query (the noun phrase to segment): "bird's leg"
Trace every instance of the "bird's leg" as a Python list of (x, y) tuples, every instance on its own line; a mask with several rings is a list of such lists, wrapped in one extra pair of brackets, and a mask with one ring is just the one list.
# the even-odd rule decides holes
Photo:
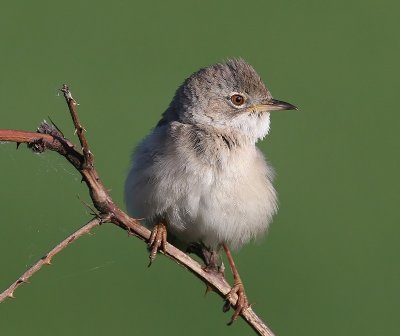
[[(212, 273), (216, 276), (220, 277), (224, 280), (224, 266), (222, 262), (221, 264), (220, 258), (218, 252), (214, 250), (209, 248), (200, 242), (196, 242), (190, 244), (186, 251), (188, 253), (192, 253), (198, 256), (204, 262), (204, 266), (201, 267), (205, 272)], [(205, 294), (206, 294), (214, 289), (208, 284), (206, 284), (206, 289)]]
[(202, 243), (195, 243), (191, 243), (189, 247), (187, 248), (186, 253), (192, 253), (196, 255), (201, 258), (205, 265), (202, 269), (208, 272), (223, 273), (223, 265), (220, 265), (220, 260), (218, 252), (209, 248)]
[(155, 259), (157, 255), (158, 250), (160, 249), (165, 252), (166, 251), (167, 233), (166, 225), (164, 223), (160, 222), (156, 224), (152, 230), (149, 240), (148, 244), (150, 251), (149, 260), (150, 258), (149, 267)]
[(236, 304), (235, 311), (228, 325), (232, 324), (236, 320), (243, 310), (249, 307), (249, 304), (245, 292), (243, 284), (237, 269), (230, 251), (226, 244), (223, 244), (223, 247), (230, 265), (234, 280), (234, 284), (230, 291), (226, 296), (226, 302), (224, 306), (224, 311), (227, 312), (230, 307), (230, 300), (235, 293), (238, 297)]
[[(203, 259), (205, 263), (205, 266), (201, 268), (208, 273), (211, 273), (218, 277), (220, 277), (224, 280), (224, 266), (221, 260), (220, 261), (219, 253), (216, 251), (208, 248), (203, 245), (202, 250)], [(206, 284), (206, 289), (205, 294), (206, 294), (211, 291), (213, 291), (213, 288), (208, 284)]]
[(210, 250), (206, 248), (203, 248), (204, 259), (205, 261), (205, 266), (204, 270), (208, 272), (215, 272), (224, 274), (223, 273), (223, 265), (220, 265), (220, 260), (218, 252), (214, 250)]

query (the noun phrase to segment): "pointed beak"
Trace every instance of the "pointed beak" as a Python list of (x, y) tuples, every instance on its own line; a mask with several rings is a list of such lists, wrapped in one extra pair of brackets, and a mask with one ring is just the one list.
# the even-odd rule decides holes
[(298, 110), (298, 108), (292, 104), (274, 99), (270, 99), (263, 102), (257, 106), (257, 110), (263, 111), (264, 112), (268, 112), (282, 110)]

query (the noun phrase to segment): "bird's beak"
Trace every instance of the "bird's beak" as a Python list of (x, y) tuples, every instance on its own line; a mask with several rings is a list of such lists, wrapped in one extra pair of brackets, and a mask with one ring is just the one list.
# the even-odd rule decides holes
[(282, 110), (297, 110), (298, 108), (292, 104), (274, 99), (271, 99), (264, 101), (260, 104), (256, 106), (256, 109), (261, 112), (268, 112)]

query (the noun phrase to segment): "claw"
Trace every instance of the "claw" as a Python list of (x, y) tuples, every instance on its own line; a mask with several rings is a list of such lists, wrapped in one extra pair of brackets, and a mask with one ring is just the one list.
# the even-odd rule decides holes
[(166, 252), (167, 233), (166, 226), (162, 223), (157, 223), (159, 224), (155, 225), (151, 233), (148, 244), (150, 251), (150, 253), (149, 257), (150, 261), (148, 266), (150, 267), (157, 255), (157, 253), (160, 249), (164, 252)]
[(230, 305), (231, 307), (230, 301), (226, 299), (225, 301), (222, 309), (224, 313), (228, 312), (230, 309)]
[(238, 317), (242, 312), (243, 310), (248, 308), (250, 306), (247, 299), (244, 289), (244, 287), (242, 283), (238, 281), (235, 281), (234, 285), (229, 292), (226, 297), (226, 301), (223, 308), (224, 312), (228, 311), (230, 307), (230, 299), (231, 301), (233, 295), (236, 294), (238, 298), (237, 299), (235, 307), (235, 311), (227, 325), (231, 325)]

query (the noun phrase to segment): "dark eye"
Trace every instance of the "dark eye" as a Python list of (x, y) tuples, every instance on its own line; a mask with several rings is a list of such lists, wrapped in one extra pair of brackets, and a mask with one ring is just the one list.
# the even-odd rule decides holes
[(232, 95), (230, 99), (231, 99), (231, 101), (234, 105), (239, 106), (243, 105), (245, 101), (245, 99), (242, 95), (238, 94), (233, 94), (235, 95)]

